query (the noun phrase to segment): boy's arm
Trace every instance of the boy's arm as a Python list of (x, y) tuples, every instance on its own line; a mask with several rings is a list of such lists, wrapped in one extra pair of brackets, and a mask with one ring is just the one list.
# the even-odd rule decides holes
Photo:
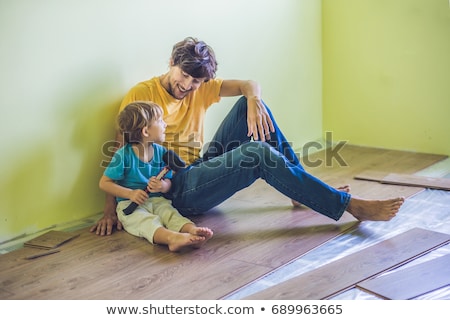
[(100, 179), (99, 185), (100, 189), (104, 191), (117, 197), (124, 198), (128, 199), (140, 205), (143, 204), (148, 197), (147, 193), (143, 190), (139, 189), (132, 189), (124, 187), (116, 183), (110, 178), (104, 175)]

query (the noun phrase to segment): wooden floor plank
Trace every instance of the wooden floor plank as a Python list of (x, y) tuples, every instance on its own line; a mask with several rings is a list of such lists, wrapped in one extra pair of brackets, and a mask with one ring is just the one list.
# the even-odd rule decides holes
[(418, 228), (415, 228), (335, 261), (257, 293), (245, 298), (253, 300), (286, 300), (290, 299), (301, 300), (320, 300), (327, 299), (354, 286), (364, 280), (405, 263), (438, 247), (450, 242), (450, 235)]
[(397, 300), (403, 300), (412, 299), (427, 293), (441, 288), (450, 285), (450, 253), (443, 256), (403, 269), (384, 275), (380, 275), (379, 277), (363, 281), (357, 284), (357, 287), (361, 289), (386, 299)]
[(450, 191), (450, 179), (444, 178), (425, 177), (409, 174), (389, 173), (373, 171), (364, 171), (355, 176), (355, 179), (375, 181), (385, 184), (404, 185), (402, 186), (420, 187), (433, 189)]
[[(327, 164), (327, 159), (331, 158), (330, 151), (325, 150), (306, 157), (307, 161), (302, 158), (303, 163), (315, 164), (307, 169), (308, 171), (333, 186), (340, 186), (348, 183), (352, 189), (351, 193), (361, 197), (373, 198), (394, 197), (402, 195), (407, 198), (424, 190), (424, 187), (413, 187), (407, 186), (382, 184), (371, 181), (355, 179), (354, 177), (364, 171), (395, 172), (402, 174), (412, 174), (417, 172), (447, 158), (445, 155), (439, 155), (381, 149), (346, 145), (338, 154), (345, 164), (339, 164), (333, 160), (331, 166)], [(320, 166), (316, 165), (321, 162)]]
[(390, 173), (382, 179), (380, 183), (389, 184), (396, 184), (401, 185), (421, 187), (433, 189), (443, 190), (450, 191), (450, 179), (442, 178), (434, 178), (409, 175), (394, 173)]
[[(206, 214), (192, 218), (197, 224), (212, 227), (215, 236), (201, 249), (176, 253), (169, 252), (166, 247), (150, 245), (147, 241), (132, 236), (124, 232), (115, 232), (110, 236), (100, 237), (90, 233), (87, 228), (80, 230), (80, 236), (59, 247), (60, 252), (30, 260), (23, 258), (35, 254), (38, 249), (23, 248), (0, 256), (0, 299), (202, 299), (219, 299), (317, 247), (348, 229), (358, 225), (357, 221), (347, 212), (338, 223), (305, 207), (293, 208), (290, 200), (270, 187), (261, 179), (251, 186), (237, 193), (232, 197)], [(374, 198), (413, 194), (424, 189), (385, 185), (382, 189), (379, 183), (353, 180), (354, 173), (371, 168), (383, 170), (398, 169), (403, 173), (413, 173), (441, 160), (441, 156), (346, 146), (342, 151), (342, 156), (349, 165), (343, 166), (336, 164), (326, 165), (327, 152), (318, 152), (307, 160), (322, 161), (319, 166), (309, 164), (308, 171), (335, 186), (350, 183), (355, 194)]]

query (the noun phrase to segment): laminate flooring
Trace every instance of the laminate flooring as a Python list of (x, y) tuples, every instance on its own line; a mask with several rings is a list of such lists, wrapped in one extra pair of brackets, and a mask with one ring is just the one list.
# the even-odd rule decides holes
[[(0, 299), (208, 299), (239, 299), (239, 294), (248, 294), (247, 288), (304, 256), (313, 252), (337, 237), (359, 231), (361, 224), (347, 213), (337, 222), (322, 216), (307, 207), (293, 208), (287, 198), (260, 180), (251, 186), (237, 193), (233, 197), (204, 215), (192, 218), (199, 224), (211, 227), (216, 235), (201, 249), (172, 253), (162, 246), (153, 246), (146, 241), (132, 236), (124, 232), (117, 232), (107, 237), (100, 237), (88, 232), (89, 226), (78, 228), (80, 236), (60, 247), (60, 252), (28, 261), (24, 257), (33, 254), (33, 248), (16, 247), (10, 251), (4, 243), (1, 249), (6, 253), (0, 256)], [(417, 187), (394, 186), (365, 181), (352, 180), (354, 175), (365, 170), (372, 169), (409, 174), (422, 170), (444, 159), (444, 156), (367, 148), (347, 145), (339, 152), (345, 164), (328, 161), (329, 151), (325, 150), (309, 156), (307, 170), (333, 186), (352, 184), (352, 193), (369, 198), (385, 198), (401, 195), (412, 197), (425, 189)]]
[[(405, 203), (395, 218), (388, 223), (380, 222), (362, 222), (356, 228), (343, 233), (319, 247), (298, 258), (241, 289), (226, 297), (226, 299), (244, 299), (268, 289), (317, 269), (365, 249), (371, 246), (415, 228), (422, 228), (427, 230), (450, 234), (450, 191), (426, 189), (406, 199)], [(380, 277), (390, 273), (398, 272), (440, 257), (450, 254), (450, 245), (445, 245), (392, 270), (392, 271), (380, 274)], [(378, 300), (383, 298), (355, 286), (330, 298), (332, 300)], [(420, 176), (437, 177), (450, 179), (450, 159), (448, 158), (415, 173)], [(450, 300), (450, 285), (414, 297), (415, 300)], [(420, 284), (416, 287), (412, 283), (412, 289), (419, 289)], [(405, 288), (398, 287), (399, 292)], [(436, 275), (437, 279), (442, 275)]]
[(252, 295), (246, 298), (253, 300), (284, 300), (288, 299), (301, 300), (324, 300), (336, 295), (345, 290), (355, 286), (360, 282), (403, 264), (435, 249), (450, 242), (450, 234), (446, 234), (418, 228), (414, 228), (394, 237), (388, 239), (301, 275), (293, 279), (281, 283), (275, 286)]
[(439, 289), (446, 286), (450, 285), (450, 253), (440, 257), (432, 259), (398, 271), (388, 273), (381, 276), (363, 281), (358, 283), (357, 287), (368, 292), (372, 293), (385, 299), (400, 300), (412, 299), (417, 297)]

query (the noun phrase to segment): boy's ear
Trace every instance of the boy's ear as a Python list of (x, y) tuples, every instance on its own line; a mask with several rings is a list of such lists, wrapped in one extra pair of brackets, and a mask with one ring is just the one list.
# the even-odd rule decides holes
[(169, 67), (175, 66), (174, 65), (174, 63), (173, 58), (170, 58), (169, 63)]
[(147, 127), (143, 127), (141, 132), (144, 137), (148, 137), (149, 136), (148, 129)]

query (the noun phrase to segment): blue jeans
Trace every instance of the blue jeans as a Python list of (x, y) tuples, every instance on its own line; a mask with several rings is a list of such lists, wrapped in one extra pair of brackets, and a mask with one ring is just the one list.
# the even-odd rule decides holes
[(251, 141), (247, 134), (247, 103), (246, 98), (242, 96), (236, 103), (230, 112), (223, 121), (204, 153), (203, 157), (186, 168), (179, 171), (173, 177), (171, 190), (166, 196), (172, 200), (173, 205), (184, 215), (190, 215), (201, 214), (218, 205), (240, 190), (251, 185), (254, 181), (260, 178), (291, 199), (295, 200), (316, 211), (337, 221), (343, 214), (349, 202), (351, 197), (348, 193), (339, 191), (306, 172), (291, 147), (278, 127), (269, 109), (267, 108), (275, 127), (275, 131), (267, 142)]

